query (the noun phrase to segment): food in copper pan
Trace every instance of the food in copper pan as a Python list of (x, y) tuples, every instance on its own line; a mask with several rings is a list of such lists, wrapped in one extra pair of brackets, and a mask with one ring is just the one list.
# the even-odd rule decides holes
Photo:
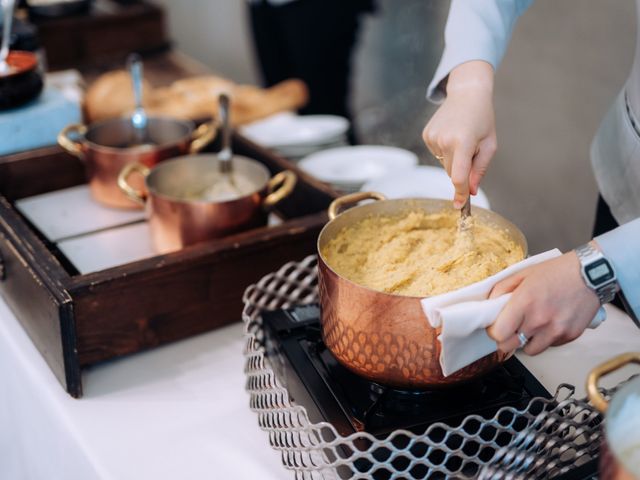
[(337, 273), (358, 284), (383, 292), (411, 296), (431, 296), (451, 291), (484, 279), (523, 259), (524, 255), (523, 249), (511, 239), (507, 232), (474, 218), (471, 227), (472, 236), (460, 242), (458, 229), (459, 211), (448, 210), (437, 213), (428, 213), (421, 211), (411, 211), (399, 216), (372, 216), (344, 229), (324, 247), (322, 254), (328, 265)]

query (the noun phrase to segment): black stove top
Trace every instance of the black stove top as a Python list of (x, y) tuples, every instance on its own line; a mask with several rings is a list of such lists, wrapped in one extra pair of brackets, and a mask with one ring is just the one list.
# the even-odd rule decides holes
[[(523, 410), (534, 396), (551, 398), (550, 394), (534, 376), (514, 357), (480, 378), (460, 385), (438, 390), (423, 391), (394, 389), (363, 379), (339, 364), (322, 342), (320, 328), (320, 309), (316, 304), (263, 313), (266, 355), (279, 380), (285, 385), (291, 397), (296, 403), (305, 407), (310, 420), (315, 423), (327, 421), (333, 425), (339, 434), (346, 436), (362, 430), (382, 439), (393, 430), (404, 429), (420, 434), (436, 421), (457, 427), (469, 413), (491, 419), (500, 408), (508, 405)], [(552, 480), (592, 480), (597, 469), (597, 458)], [(489, 450), (485, 456), (479, 454), (479, 459), (488, 462), (494, 454)], [(367, 472), (366, 462), (360, 466), (356, 460), (354, 467), (361, 472)], [(416, 478), (428, 476), (426, 470), (417, 473)], [(383, 473), (372, 478), (388, 479), (388, 475)], [(379, 453), (386, 458), (382, 448)], [(368, 445), (360, 445), (365, 450)], [(496, 443), (502, 445), (497, 438)]]
[(456, 386), (427, 391), (401, 390), (383, 386), (360, 377), (339, 364), (321, 340), (318, 305), (311, 305), (292, 309), (263, 313), (266, 336), (267, 354), (280, 380), (285, 383), (294, 401), (306, 407), (312, 421), (329, 421), (342, 436), (358, 431), (365, 431), (376, 436), (385, 436), (395, 429), (407, 429), (419, 434), (423, 432), (435, 421), (457, 426), (469, 413), (491, 418), (503, 406), (513, 406), (520, 409), (525, 407), (533, 397), (552, 397), (549, 393), (525, 367), (514, 357), (481, 378)]

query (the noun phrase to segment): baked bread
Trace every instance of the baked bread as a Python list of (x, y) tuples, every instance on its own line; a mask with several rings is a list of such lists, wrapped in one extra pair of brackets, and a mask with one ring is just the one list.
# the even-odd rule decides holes
[[(235, 125), (245, 124), (268, 116), (281, 111), (299, 109), (308, 102), (308, 90), (303, 81), (295, 79), (287, 80), (267, 89), (246, 85), (238, 85), (222, 77), (210, 75), (178, 80), (168, 87), (153, 88), (148, 82), (144, 82), (144, 105), (149, 114), (196, 120), (217, 116), (218, 98), (221, 93), (227, 93), (231, 99), (231, 122)], [(85, 109), (89, 122), (118, 117), (129, 114), (133, 111), (134, 103), (130, 77), (126, 71), (122, 70), (107, 73), (98, 78), (88, 90), (85, 97)]]
[[(111, 118), (118, 117), (133, 111), (135, 105), (131, 78), (128, 72), (124, 70), (117, 70), (102, 75), (90, 86), (85, 95), (84, 106), (86, 114), (90, 123)], [(143, 104), (145, 108), (150, 104), (153, 88), (148, 81), (143, 81)]]

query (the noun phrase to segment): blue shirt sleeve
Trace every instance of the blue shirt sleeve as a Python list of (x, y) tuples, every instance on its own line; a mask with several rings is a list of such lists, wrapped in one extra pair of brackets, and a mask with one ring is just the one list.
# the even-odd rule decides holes
[(439, 103), (445, 98), (444, 81), (453, 69), (460, 64), (473, 60), (482, 60), (491, 64), (495, 70), (503, 58), (509, 42), (513, 28), (519, 16), (532, 4), (534, 0), (452, 0), (445, 30), (445, 47), (439, 64), (427, 92), (427, 98), (434, 103)]
[(629, 305), (636, 317), (640, 319), (640, 217), (600, 236), (595, 239), (605, 255), (611, 262), (618, 278), (619, 284)]

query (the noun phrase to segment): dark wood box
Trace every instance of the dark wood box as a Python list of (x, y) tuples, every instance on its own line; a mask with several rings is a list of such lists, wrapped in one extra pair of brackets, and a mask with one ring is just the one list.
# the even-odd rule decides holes
[(46, 52), (48, 66), (50, 70), (106, 65), (111, 66), (114, 61), (124, 65), (124, 58), (133, 51), (143, 53), (166, 49), (170, 44), (165, 27), (165, 14), (162, 7), (144, 1), (126, 2), (119, 2), (112, 0), (94, 0), (88, 13), (55, 18), (33, 18), (32, 22), (36, 24), (40, 41)]
[(236, 135), (234, 142), (235, 152), (262, 161), (273, 173), (288, 168), (298, 173), (299, 180), (294, 193), (279, 206), (278, 213), (286, 219), (282, 225), (261, 228), (147, 259), (89, 274), (78, 274), (62, 254), (35, 229), (13, 206), (17, 199), (85, 183), (84, 170), (80, 161), (55, 146), (0, 158), (0, 292), (15, 314), (67, 392), (76, 398), (82, 395), (81, 370), (89, 365), (136, 352), (213, 329), (240, 319), (242, 294), (246, 286), (290, 260), (298, 260), (315, 251), (317, 235), (326, 221), (326, 209), (336, 194), (286, 161)]

